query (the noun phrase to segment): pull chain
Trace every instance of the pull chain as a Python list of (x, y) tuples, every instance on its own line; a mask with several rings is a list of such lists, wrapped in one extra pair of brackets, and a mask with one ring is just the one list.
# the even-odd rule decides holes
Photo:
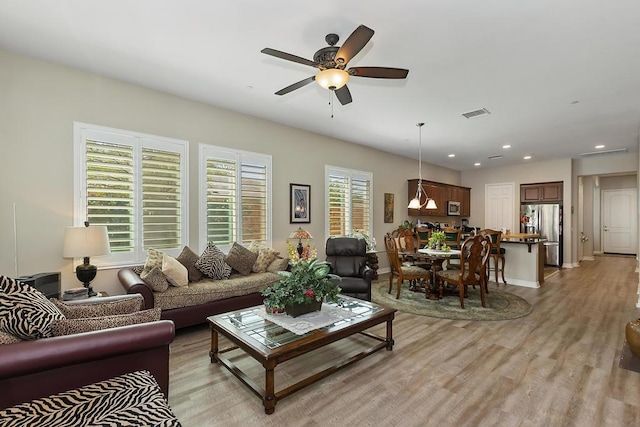
[(329, 104), (331, 107), (331, 117), (333, 120), (334, 116), (334, 104), (333, 99), (334, 91), (332, 90), (330, 90), (330, 97)]

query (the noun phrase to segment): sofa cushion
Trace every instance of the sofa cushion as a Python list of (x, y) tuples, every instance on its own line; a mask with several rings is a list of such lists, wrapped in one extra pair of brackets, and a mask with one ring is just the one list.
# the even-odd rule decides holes
[(133, 313), (144, 309), (144, 300), (140, 294), (132, 294), (130, 298), (93, 304), (68, 304), (57, 299), (49, 299), (61, 312), (67, 319), (85, 318)]
[(161, 268), (156, 266), (151, 271), (147, 272), (143, 271), (140, 275), (140, 277), (145, 283), (150, 288), (155, 292), (164, 292), (169, 288), (169, 284), (166, 277), (162, 271)]
[(183, 265), (187, 268), (188, 272), (188, 276), (189, 282), (193, 282), (201, 280), (203, 276), (202, 272), (196, 268), (195, 264), (199, 260), (199, 256), (192, 250), (187, 246), (185, 246), (180, 254), (176, 259)]
[(50, 326), (52, 322), (58, 319), (64, 319), (64, 316), (56, 306), (48, 300), (44, 294), (32, 287), (19, 281), (0, 275), (0, 330), (22, 339), (37, 339), (51, 336)]
[(226, 263), (241, 274), (246, 275), (250, 274), (253, 266), (258, 256), (258, 255), (236, 242), (235, 241), (225, 259)]
[(154, 267), (162, 267), (163, 253), (157, 250), (150, 248), (147, 252), (147, 257), (142, 274), (150, 272)]
[(231, 273), (231, 268), (225, 261), (225, 255), (216, 245), (211, 242), (209, 242), (206, 248), (195, 265), (206, 277), (213, 279), (228, 279)]
[(187, 268), (174, 258), (164, 253), (162, 265), (162, 271), (171, 285), (180, 287), (189, 284), (188, 276), (188, 272)]
[(3, 426), (35, 426), (42, 427), (65, 426), (163, 426), (165, 427), (181, 425), (169, 407), (163, 394), (154, 377), (147, 371), (137, 371), (78, 388), (0, 410), (0, 418)]
[(108, 316), (102, 316), (90, 318), (66, 319), (62, 319), (52, 322), (51, 326), (51, 330), (54, 336), (58, 336), (75, 334), (113, 328), (160, 320), (161, 308), (154, 308), (133, 313)]
[(260, 291), (270, 284), (280, 279), (280, 277), (274, 273), (264, 272), (266, 273), (253, 273), (247, 276), (236, 275), (229, 279), (219, 280), (204, 279), (198, 282), (192, 283), (188, 286), (179, 288), (175, 287), (170, 287), (166, 292), (158, 294), (154, 294), (154, 305), (165, 310), (177, 308), (188, 307), (204, 304), (210, 302), (238, 296), (246, 295)]

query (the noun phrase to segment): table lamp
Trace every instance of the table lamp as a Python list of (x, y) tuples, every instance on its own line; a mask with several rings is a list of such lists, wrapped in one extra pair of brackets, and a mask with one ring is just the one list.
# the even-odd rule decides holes
[(308, 231), (305, 230), (300, 227), (299, 228), (291, 233), (289, 237), (291, 239), (298, 239), (299, 241), (297, 248), (296, 248), (300, 258), (301, 257), (304, 250), (304, 248), (302, 244), (302, 239), (311, 239), (313, 238)]
[(85, 222), (85, 226), (81, 227), (68, 227), (65, 229), (63, 253), (63, 257), (68, 258), (83, 258), (83, 264), (76, 266), (76, 274), (78, 279), (88, 290), (89, 296), (95, 296), (96, 294), (89, 283), (95, 278), (97, 271), (97, 267), (90, 264), (90, 256), (110, 255), (110, 248), (108, 234), (106, 226), (89, 226), (89, 222)]

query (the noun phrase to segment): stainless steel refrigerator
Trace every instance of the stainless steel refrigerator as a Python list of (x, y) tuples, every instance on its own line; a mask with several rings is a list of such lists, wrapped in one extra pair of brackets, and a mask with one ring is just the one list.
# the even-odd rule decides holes
[(545, 265), (562, 266), (562, 204), (523, 204), (521, 207), (521, 232), (539, 234), (541, 239), (545, 239), (548, 241), (543, 244), (546, 252)]

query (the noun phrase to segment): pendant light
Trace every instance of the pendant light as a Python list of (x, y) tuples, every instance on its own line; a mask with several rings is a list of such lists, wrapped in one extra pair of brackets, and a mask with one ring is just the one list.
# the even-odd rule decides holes
[[(437, 209), (437, 204), (436, 206), (435, 200), (429, 198), (426, 192), (423, 188), (421, 172), (422, 169), (421, 164), (422, 127), (425, 124), (421, 122), (416, 125), (419, 129), (419, 178), (415, 198), (410, 201), (408, 207), (410, 209), (420, 209), (424, 207), (427, 209)], [(425, 202), (421, 204), (422, 194), (424, 194), (425, 198)]]

